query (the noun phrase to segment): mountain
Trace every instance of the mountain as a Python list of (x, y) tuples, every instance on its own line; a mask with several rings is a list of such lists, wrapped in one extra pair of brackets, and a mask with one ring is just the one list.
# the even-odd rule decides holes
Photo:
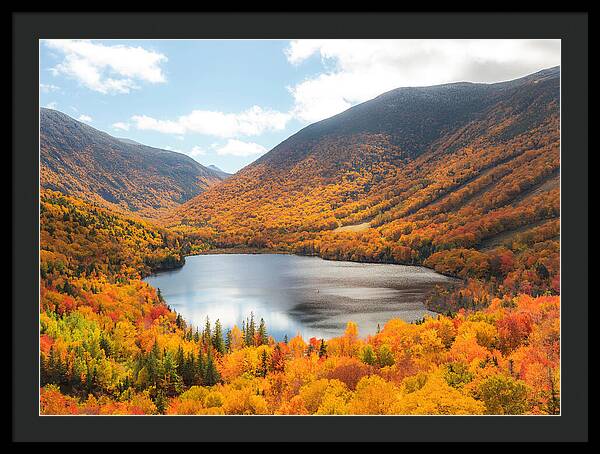
[(514, 260), (528, 261), (521, 256), (515, 241), (529, 242), (537, 255), (528, 259), (541, 261), (547, 270), (556, 268), (559, 208), (560, 132), (559, 117), (560, 68), (554, 67), (516, 80), (494, 84), (462, 83), (396, 89), (301, 130), (225, 181), (171, 211), (162, 219), (166, 225), (179, 229), (197, 229), (218, 246), (246, 246), (274, 248), (338, 259), (426, 264), (444, 272), (461, 275), (461, 266), (474, 268), (478, 258), (490, 261), (501, 247), (516, 251)]
[(40, 112), (40, 183), (43, 188), (56, 190), (107, 206), (120, 211), (134, 212), (148, 216), (153, 215), (159, 210), (176, 206), (196, 196), (211, 185), (224, 179), (221, 173), (201, 165), (188, 156), (171, 151), (146, 146), (128, 139), (116, 138), (78, 121), (59, 111), (43, 108)]
[(207, 167), (213, 170), (223, 177), (223, 179), (227, 178), (232, 175), (231, 174), (224, 171), (215, 165), (211, 165), (213, 164), (207, 166)]
[(116, 138), (119, 140), (124, 143), (135, 145), (142, 145), (142, 144), (136, 141), (126, 138)]

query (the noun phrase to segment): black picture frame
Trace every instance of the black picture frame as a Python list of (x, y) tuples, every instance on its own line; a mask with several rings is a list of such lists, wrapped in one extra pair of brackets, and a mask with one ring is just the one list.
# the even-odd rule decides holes
[[(423, 441), (588, 441), (588, 13), (13, 13), (12, 18), (12, 427), (12, 441), (144, 441), (148, 442), (199, 441), (343, 441), (350, 442)], [(38, 359), (38, 296), (39, 290), (38, 243), (38, 130), (38, 40), (44, 38), (361, 38), (560, 38), (562, 42), (561, 90), (561, 254), (562, 412), (560, 416), (475, 416), (421, 417), (399, 416), (302, 417), (288, 416), (151, 417), (39, 416)]]

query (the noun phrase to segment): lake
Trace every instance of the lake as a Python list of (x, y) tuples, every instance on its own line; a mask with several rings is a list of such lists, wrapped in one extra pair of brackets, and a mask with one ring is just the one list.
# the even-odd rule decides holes
[(257, 323), (264, 318), (269, 334), (279, 341), (286, 335), (290, 338), (300, 332), (305, 339), (312, 337), (328, 339), (342, 334), (348, 321), (356, 321), (361, 335), (374, 334), (379, 323), (382, 328), (391, 317), (412, 321), (433, 313), (426, 310), (423, 304), (425, 293), (435, 285), (451, 283), (455, 280), (423, 267), (381, 264), (371, 264), (324, 260), (319, 258), (282, 254), (212, 254), (186, 257), (186, 263), (182, 268), (153, 275), (144, 280), (160, 290), (164, 300), (191, 325), (203, 329), (207, 315), (212, 324), (219, 319), (225, 330), (236, 324), (241, 328), (241, 322), (253, 313)]

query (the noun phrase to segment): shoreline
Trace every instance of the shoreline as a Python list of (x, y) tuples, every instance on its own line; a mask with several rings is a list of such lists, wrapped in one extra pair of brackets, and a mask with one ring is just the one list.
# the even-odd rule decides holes
[(249, 254), (253, 255), (270, 254), (298, 255), (291, 252), (275, 250), (264, 248), (237, 247), (236, 247), (231, 248), (215, 248), (206, 250), (201, 252), (197, 254), (192, 254), (185, 256), (188, 257), (203, 255), (210, 255), (233, 254)]
[(294, 255), (302, 257), (315, 257), (326, 261), (358, 263), (367, 264), (392, 265), (398, 265), (403, 266), (424, 268), (432, 271), (436, 273), (465, 283), (465, 279), (458, 276), (437, 271), (434, 269), (423, 264), (411, 264), (391, 262), (351, 260), (349, 259), (340, 260), (323, 257), (317, 254), (303, 254), (279, 250), (264, 248), (236, 247), (230, 248), (214, 248), (194, 254), (185, 255), (184, 257), (192, 257), (202, 255), (216, 255), (227, 254), (236, 255), (234, 254), (259, 255), (263, 254), (267, 255), (271, 254), (284, 255)]

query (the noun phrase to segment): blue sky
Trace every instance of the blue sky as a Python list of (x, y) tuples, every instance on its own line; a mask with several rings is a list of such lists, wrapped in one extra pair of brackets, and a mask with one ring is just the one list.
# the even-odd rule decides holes
[(144, 144), (186, 153), (204, 165), (214, 164), (228, 172), (239, 170), (306, 125), (333, 115), (391, 89), (403, 86), (420, 86), (459, 81), (494, 82), (516, 78), (544, 68), (560, 64), (560, 40), (168, 40), (45, 40), (40, 42), (40, 104), (63, 112), (111, 135), (129, 138)]

